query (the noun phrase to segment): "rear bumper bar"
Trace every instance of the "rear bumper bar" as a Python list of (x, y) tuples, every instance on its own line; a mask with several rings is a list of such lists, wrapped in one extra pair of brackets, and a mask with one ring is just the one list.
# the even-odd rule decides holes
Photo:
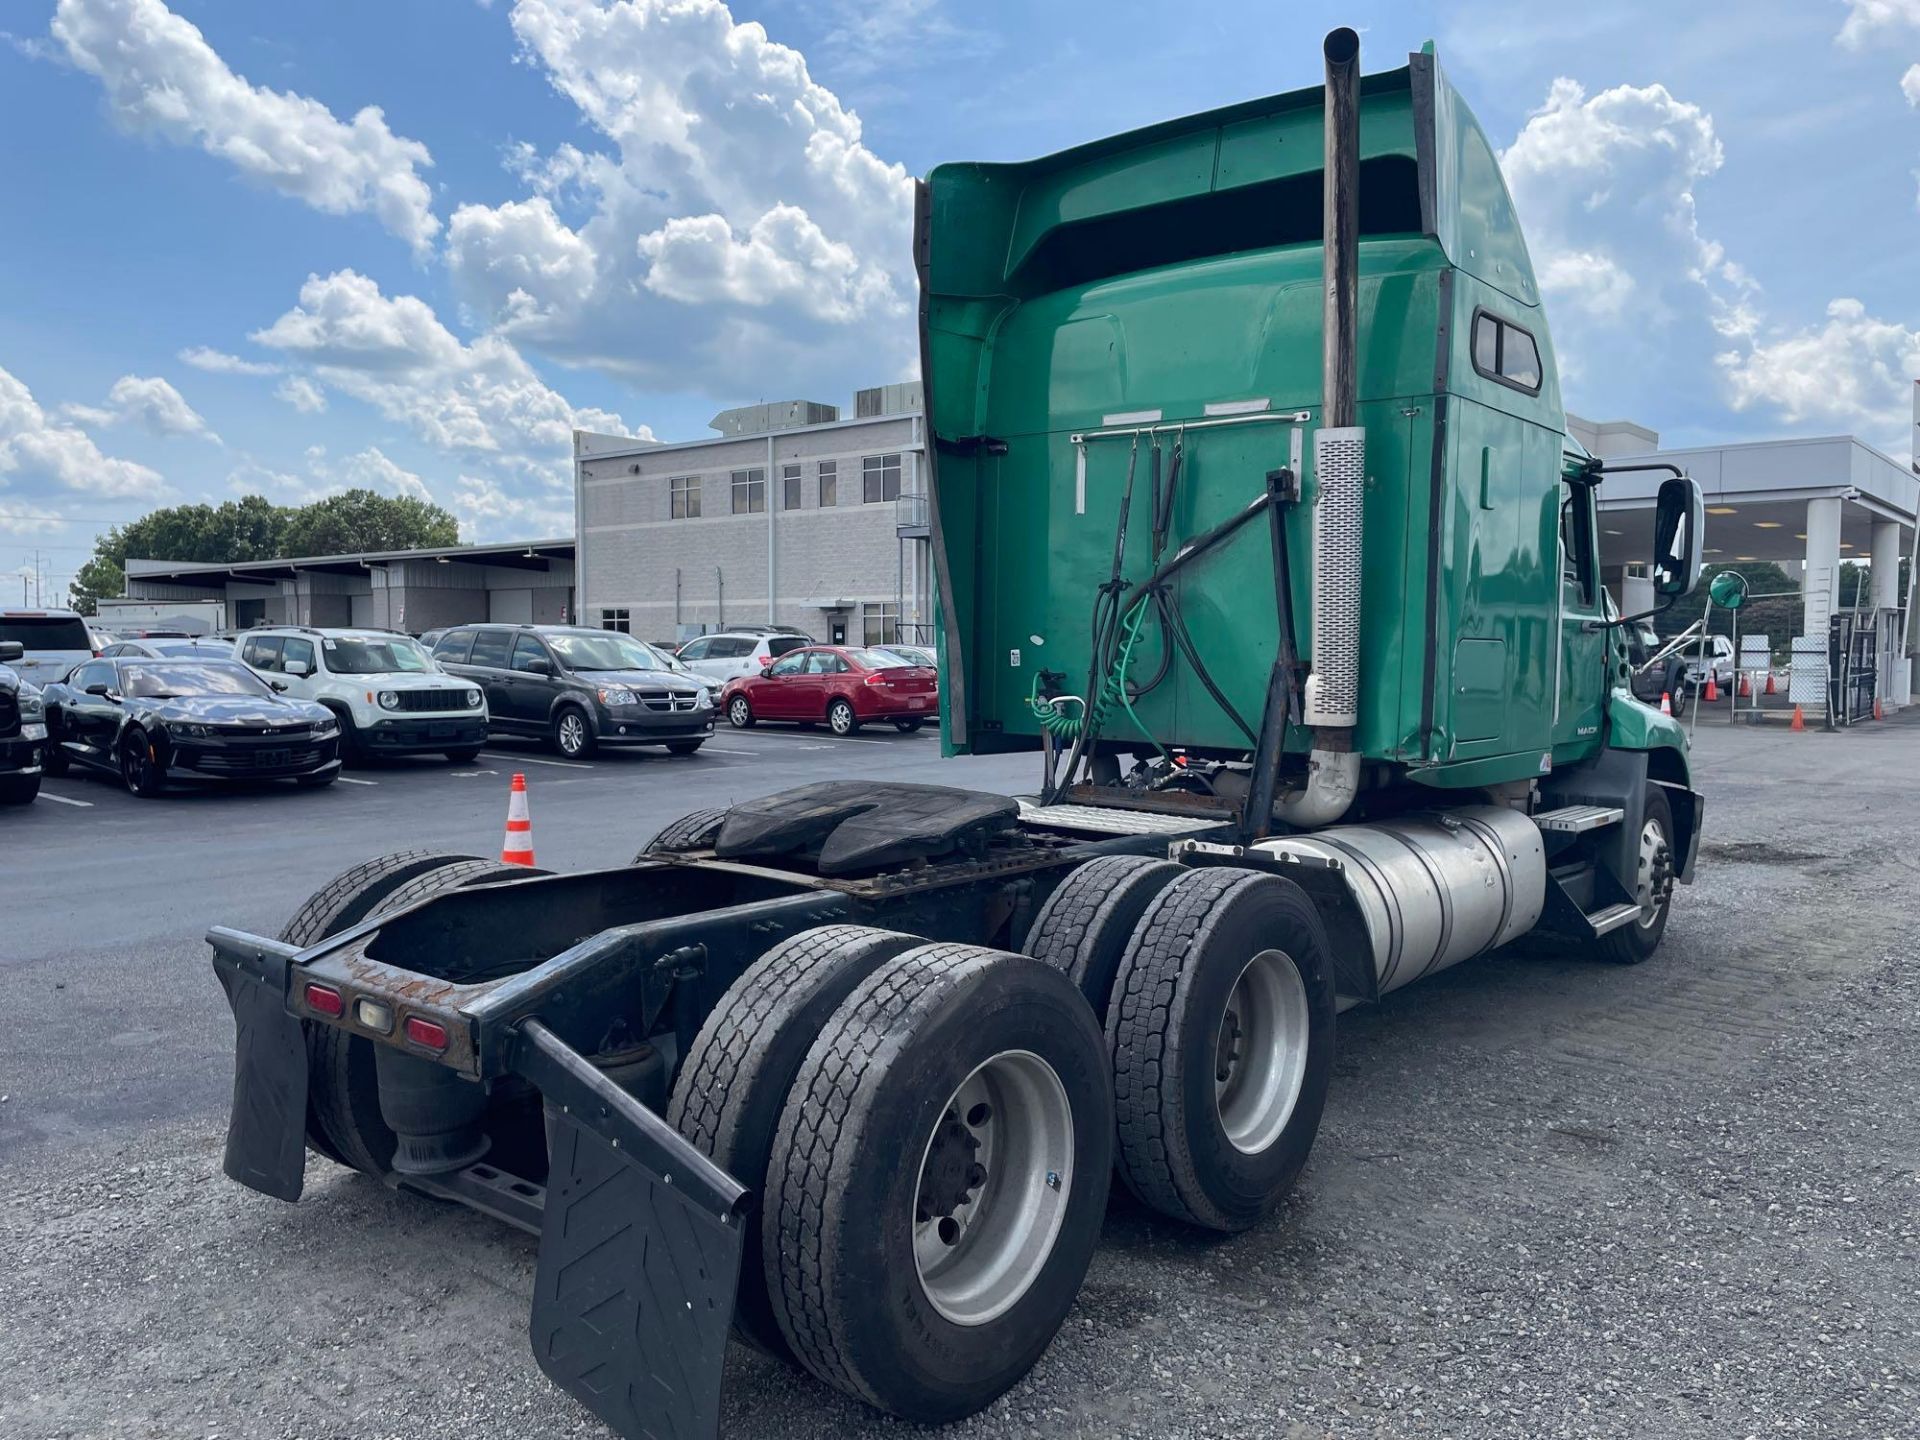
[[(628, 1440), (717, 1435), (724, 1360), (744, 1239), (748, 1191), (536, 1018), (522, 1018), (508, 1031), (504, 1069), (533, 1083), (545, 1098), (550, 1139), (549, 1183), (541, 1188), (480, 1164), (421, 1184), (540, 1234), (530, 1326), (534, 1356), (547, 1375)], [(224, 1169), (236, 1181), (279, 1199), (297, 1200), (304, 1185), (308, 1071), (304, 1024), (291, 999), (303, 952), (276, 941), (218, 928), (207, 937), (237, 1024), (235, 1082)]]

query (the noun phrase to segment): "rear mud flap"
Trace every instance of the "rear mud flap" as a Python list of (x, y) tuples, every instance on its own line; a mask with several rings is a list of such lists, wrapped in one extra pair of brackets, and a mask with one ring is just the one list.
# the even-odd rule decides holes
[(744, 1242), (746, 1191), (668, 1126), (538, 1022), (522, 1023), (514, 1068), (540, 1088), (547, 1102), (550, 1162), (530, 1323), (531, 1348), (543, 1372), (627, 1440), (681, 1440), (718, 1435), (724, 1363)]
[(290, 1202), (298, 1200), (303, 1190), (308, 1076), (306, 1049), (301, 1021), (286, 1010), (287, 957), (295, 952), (290, 947), (228, 943), (242, 938), (218, 931), (208, 937), (215, 945), (215, 970), (231, 1004), (236, 1029), (234, 1086), (223, 1171), (234, 1180), (264, 1194)]

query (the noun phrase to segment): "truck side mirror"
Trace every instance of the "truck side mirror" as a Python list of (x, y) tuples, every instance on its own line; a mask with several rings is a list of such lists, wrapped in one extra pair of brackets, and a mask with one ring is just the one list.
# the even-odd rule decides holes
[(1655, 594), (1662, 599), (1677, 598), (1691, 593), (1699, 582), (1703, 556), (1704, 506), (1699, 486), (1691, 477), (1674, 477), (1663, 482), (1658, 493), (1654, 532), (1655, 540), (1651, 577)]
[(6, 664), (21, 660), (24, 655), (24, 646), (22, 642), (14, 641), (0, 642), (0, 664)]

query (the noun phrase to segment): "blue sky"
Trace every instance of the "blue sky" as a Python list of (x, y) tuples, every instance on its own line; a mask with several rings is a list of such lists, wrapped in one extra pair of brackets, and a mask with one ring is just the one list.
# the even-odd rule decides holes
[(1500, 149), (1544, 281), (1572, 409), (1643, 420), (1674, 442), (1849, 431), (1905, 457), (1920, 339), (1920, 0), (1757, 0), (1737, 5), (1261, 4), (783, 0), (357, 0), (265, 5), (249, 0), (12, 0), (0, 10), (0, 214), (0, 597), (35, 556), (59, 589), (102, 526), (172, 502), (259, 493), (291, 502), (355, 484), (436, 498), (483, 538), (570, 531), (566, 434), (574, 425), (684, 440), (727, 404), (797, 395), (846, 404), (853, 388), (912, 372), (912, 278), (906, 249), (909, 179), (947, 158), (1022, 158), (1138, 124), (1317, 81), (1319, 35), (1338, 22), (1361, 28), (1367, 69), (1393, 67), (1428, 37)]

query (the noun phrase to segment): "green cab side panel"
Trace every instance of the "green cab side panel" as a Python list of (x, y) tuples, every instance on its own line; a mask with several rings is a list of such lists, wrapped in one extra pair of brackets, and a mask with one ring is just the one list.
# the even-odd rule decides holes
[[(1323, 93), (1318, 86), (1117, 135), (1022, 165), (943, 164), (925, 182), (917, 228), (937, 590), (945, 665), (943, 742), (950, 754), (1038, 748), (1041, 733), (1028, 702), (1037, 673), (1070, 695), (1087, 689), (1092, 602), (1109, 576), (1130, 467), (1134, 495), (1120, 573), (1132, 584), (1150, 573), (1148, 502), (1155, 442), (1164, 475), (1181, 447), (1168, 550), (1245, 508), (1280, 466), (1300, 469), (1305, 502), (1286, 513), (1296, 650), (1310, 663), (1312, 455), (1321, 399)], [(1361, 82), (1358, 421), (1368, 429), (1358, 750), (1439, 785), (1536, 775), (1551, 746), (1557, 643), (1559, 459), (1564, 428), (1554, 360), (1527, 251), (1489, 143), (1429, 51)], [(1241, 721), (1256, 729), (1277, 641), (1270, 537), (1261, 521), (1181, 573), (1173, 588), (1195, 651)], [(1142, 633), (1131, 674), (1165, 677), (1102, 729), (1108, 740), (1243, 753), (1253, 740), (1152, 624)], [(1539, 344), (1543, 384), (1530, 395), (1475, 373), (1472, 318), (1483, 308), (1526, 328)], [(1197, 423), (1261, 405), (1264, 418), (1226, 425)], [(1149, 437), (1084, 438), (1094, 431), (1151, 426)]]

